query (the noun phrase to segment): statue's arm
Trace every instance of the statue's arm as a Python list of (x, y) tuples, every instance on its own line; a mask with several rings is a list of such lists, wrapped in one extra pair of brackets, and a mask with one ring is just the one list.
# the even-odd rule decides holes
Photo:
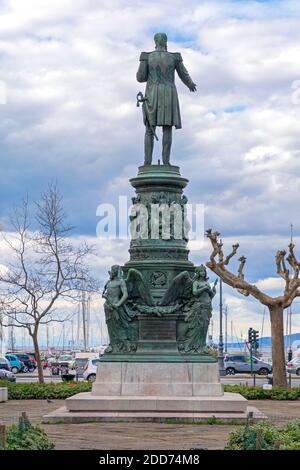
[(148, 54), (143, 52), (140, 57), (140, 63), (139, 68), (137, 72), (136, 77), (138, 82), (146, 82), (148, 79)]
[(176, 53), (176, 70), (178, 74), (178, 75), (182, 81), (192, 92), (196, 91), (196, 85), (191, 78), (188, 72), (183, 63), (181, 55), (178, 53)]
[(207, 291), (205, 290), (210, 290), (206, 287), (195, 287), (197, 288), (193, 288), (193, 295), (197, 296), (198, 295), (203, 294), (201, 293)]
[(119, 307), (125, 303), (128, 297), (128, 292), (126, 284), (127, 283), (123, 280), (122, 280), (120, 285), (121, 293), (122, 291), (122, 296), (120, 300), (116, 303), (116, 307)]
[(106, 299), (107, 298), (106, 294), (107, 286), (108, 283), (106, 283), (103, 290), (102, 295), (102, 297)]

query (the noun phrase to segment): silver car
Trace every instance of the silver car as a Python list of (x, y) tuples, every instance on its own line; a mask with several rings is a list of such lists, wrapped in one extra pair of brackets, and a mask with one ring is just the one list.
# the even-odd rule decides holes
[(300, 376), (300, 357), (296, 357), (287, 363), (286, 369), (288, 373), (294, 373), (299, 376)]
[(2, 369), (0, 369), (0, 380), (6, 380), (10, 382), (16, 382), (16, 378), (15, 374), (9, 371)]
[[(236, 373), (251, 373), (251, 360), (250, 356), (241, 354), (239, 355), (228, 355), (224, 360), (224, 366), (226, 371), (226, 375), (233, 375)], [(272, 365), (261, 360), (253, 356), (252, 357), (252, 371), (261, 375), (266, 375), (272, 372)]]

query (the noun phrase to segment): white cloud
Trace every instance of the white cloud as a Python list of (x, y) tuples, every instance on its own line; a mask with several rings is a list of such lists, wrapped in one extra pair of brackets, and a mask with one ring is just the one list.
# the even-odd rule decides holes
[(256, 284), (257, 287), (265, 292), (267, 292), (271, 291), (279, 292), (279, 295), (283, 293), (285, 284), (283, 279), (281, 278), (267, 278), (265, 279), (259, 280)]

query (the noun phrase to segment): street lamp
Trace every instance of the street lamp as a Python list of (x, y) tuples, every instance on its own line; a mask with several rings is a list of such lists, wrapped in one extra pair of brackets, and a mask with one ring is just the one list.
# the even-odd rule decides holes
[(224, 359), (224, 353), (223, 332), (223, 309), (222, 288), (222, 280), (220, 277), (220, 292), (219, 297), (220, 301), (219, 306), (219, 339), (218, 354), (218, 358), (219, 372), (220, 376), (225, 376)]
[(224, 348), (225, 354), (227, 354), (228, 350), (227, 351), (228, 347), (228, 313), (227, 306), (226, 304), (224, 312), (225, 316), (225, 350)]
[(292, 332), (291, 328), (292, 314), (292, 308), (290, 305), (289, 314), (289, 344), (288, 357), (288, 361), (291, 361), (293, 356), (292, 346), (291, 344)]

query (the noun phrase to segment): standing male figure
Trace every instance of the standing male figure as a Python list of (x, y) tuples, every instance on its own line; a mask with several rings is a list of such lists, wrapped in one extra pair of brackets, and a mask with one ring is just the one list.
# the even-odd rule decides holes
[(183, 64), (181, 54), (179, 53), (171, 53), (167, 51), (167, 35), (164, 33), (158, 33), (154, 35), (155, 51), (151, 52), (142, 52), (140, 58), (140, 65), (137, 74), (137, 82), (147, 82), (146, 89), (145, 100), (143, 103), (143, 113), (144, 123), (146, 127), (145, 138), (145, 165), (151, 165), (153, 152), (154, 140), (154, 134), (156, 126), (163, 126), (162, 156), (163, 164), (170, 165), (170, 155), (172, 140), (172, 126), (178, 129), (181, 128), (181, 121), (179, 104), (177, 92), (175, 84), (175, 69), (181, 80), (192, 92), (196, 91), (196, 86), (192, 80)]

